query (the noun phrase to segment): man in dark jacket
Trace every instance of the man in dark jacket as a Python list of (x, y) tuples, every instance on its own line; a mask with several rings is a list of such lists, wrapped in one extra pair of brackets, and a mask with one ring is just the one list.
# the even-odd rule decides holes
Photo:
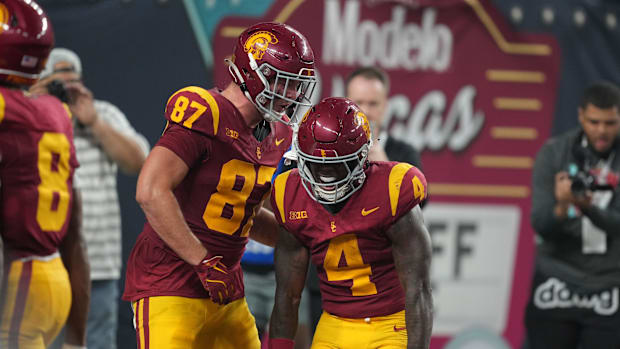
[(531, 349), (614, 348), (620, 348), (620, 315), (618, 311), (620, 296), (620, 199), (618, 195), (618, 181), (620, 170), (620, 145), (618, 134), (620, 127), (620, 88), (610, 83), (596, 83), (585, 90), (578, 112), (581, 127), (549, 140), (538, 153), (533, 171), (532, 208), (531, 216), (533, 227), (537, 234), (537, 256), (531, 295), (525, 320)]

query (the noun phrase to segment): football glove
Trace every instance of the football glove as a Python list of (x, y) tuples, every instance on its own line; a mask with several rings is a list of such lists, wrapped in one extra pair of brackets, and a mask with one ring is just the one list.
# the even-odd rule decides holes
[(195, 272), (197, 273), (204, 287), (209, 293), (212, 301), (219, 304), (224, 305), (229, 303), (234, 293), (234, 273), (229, 272), (227, 267), (221, 262), (222, 256), (212, 256), (208, 254), (207, 255), (200, 264), (194, 267)]

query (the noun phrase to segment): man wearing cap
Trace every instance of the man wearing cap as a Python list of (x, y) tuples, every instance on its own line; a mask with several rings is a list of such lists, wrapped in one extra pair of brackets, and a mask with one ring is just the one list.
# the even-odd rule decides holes
[(31, 92), (38, 94), (52, 94), (67, 104), (75, 119), (74, 136), (77, 158), (80, 164), (76, 172), (80, 179), (83, 201), (83, 232), (86, 242), (91, 269), (92, 290), (87, 332), (89, 349), (104, 348), (116, 348), (117, 319), (121, 262), (121, 226), (120, 209), (116, 185), (117, 168), (128, 174), (138, 173), (149, 151), (149, 145), (145, 137), (135, 131), (123, 113), (114, 105), (106, 101), (94, 99), (93, 94), (82, 82), (82, 67), (80, 59), (73, 51), (62, 48), (55, 48), (50, 55), (40, 81), (32, 87)]

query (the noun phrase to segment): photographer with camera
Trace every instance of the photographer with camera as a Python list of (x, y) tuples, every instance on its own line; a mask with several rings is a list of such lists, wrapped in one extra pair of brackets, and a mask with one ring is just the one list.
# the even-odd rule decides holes
[(533, 227), (536, 232), (537, 253), (531, 293), (525, 319), (530, 349), (560, 349), (620, 348), (620, 315), (618, 311), (620, 299), (620, 198), (618, 194), (618, 181), (620, 170), (620, 89), (612, 83), (600, 82), (585, 88), (578, 111), (580, 127), (547, 141), (538, 153), (533, 170), (532, 207), (531, 218)]
[(116, 181), (118, 168), (129, 175), (138, 173), (149, 151), (149, 145), (145, 137), (136, 132), (122, 112), (111, 103), (93, 98), (92, 92), (82, 83), (82, 67), (80, 59), (73, 51), (62, 48), (54, 48), (51, 53), (39, 81), (29, 90), (33, 94), (51, 94), (66, 103), (74, 118), (74, 140), (77, 158), (81, 166), (75, 170), (80, 179), (83, 202), (83, 232), (86, 243), (91, 269), (91, 303), (87, 326), (88, 349), (105, 348), (116, 348), (117, 319), (121, 265), (121, 220)]

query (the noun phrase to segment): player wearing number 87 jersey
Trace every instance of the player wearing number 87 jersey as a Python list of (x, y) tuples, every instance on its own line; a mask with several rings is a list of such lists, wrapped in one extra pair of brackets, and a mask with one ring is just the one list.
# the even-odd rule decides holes
[(51, 96), (33, 96), (24, 90), (35, 82), (53, 45), (53, 33), (45, 14), (34, 1), (18, 0), (6, 0), (0, 3), (0, 95), (0, 235), (4, 243), (4, 260), (6, 264), (0, 303), (0, 348), (47, 348), (66, 323), (65, 343), (79, 347), (85, 345), (86, 319), (89, 301), (89, 270), (80, 232), (81, 214), (79, 198), (73, 191), (73, 173), (78, 164), (75, 153), (71, 116), (59, 100)]
[(168, 123), (165, 131), (145, 162), (139, 177), (136, 197), (147, 217), (147, 222), (130, 255), (123, 298), (133, 302), (136, 333), (139, 348), (243, 348), (258, 349), (260, 344), (254, 320), (245, 302), (240, 260), (249, 236), (272, 246), (277, 236), (277, 222), (272, 213), (260, 207), (270, 192), (272, 175), (278, 162), (291, 143), (291, 131), (289, 126), (299, 109), (305, 105), (314, 84), (313, 54), (305, 38), (291, 27), (276, 23), (261, 23), (247, 29), (240, 35), (229, 67), (234, 81), (221, 92), (216, 89), (207, 90), (193, 86), (181, 89), (172, 95), (166, 105), (165, 113)]
[(309, 259), (317, 267), (324, 311), (315, 333), (312, 348), (428, 348), (432, 324), (432, 298), (430, 292), (429, 269), (431, 256), (429, 235), (424, 225), (418, 204), (426, 197), (426, 179), (418, 169), (408, 164), (392, 162), (367, 162), (371, 137), (367, 118), (354, 103), (344, 98), (326, 98), (310, 110), (300, 124), (295, 146), (298, 156), (298, 168), (281, 174), (275, 179), (271, 198), (272, 206), (281, 227), (275, 258), (277, 286), (275, 303), (270, 325), (270, 348), (292, 348), (297, 321), (297, 304), (303, 288)]

